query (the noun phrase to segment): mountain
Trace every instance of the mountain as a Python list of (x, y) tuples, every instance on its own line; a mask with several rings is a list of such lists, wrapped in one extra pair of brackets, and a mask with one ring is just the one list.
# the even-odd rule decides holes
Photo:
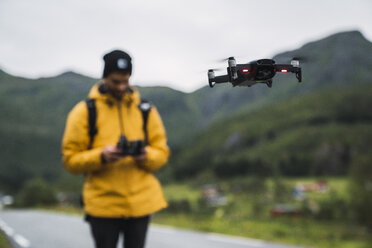
[[(224, 87), (218, 85), (211, 89), (206, 86), (189, 96), (193, 98), (202, 106), (201, 111), (203, 116), (213, 120), (228, 113), (232, 114), (243, 109), (254, 109), (266, 104), (279, 102), (294, 96), (310, 93), (310, 92), (335, 87), (344, 87), (356, 84), (370, 84), (372, 77), (370, 70), (372, 67), (372, 43), (364, 38), (361, 33), (356, 31), (338, 33), (317, 41), (306, 44), (300, 48), (295, 50), (282, 53), (272, 57), (278, 63), (289, 63), (292, 57), (296, 57), (305, 58), (301, 63), (303, 74), (303, 82), (298, 84), (294, 75), (282, 74), (277, 74), (275, 78), (271, 89), (263, 85), (256, 85), (252, 87), (232, 87), (228, 85)], [(200, 101), (194, 98), (198, 94)]]
[[(307, 58), (302, 65), (303, 71), (303, 83), (298, 84), (293, 75), (277, 75), (274, 79), (273, 89), (268, 88), (264, 85), (256, 85), (250, 88), (232, 87), (228, 85), (219, 85), (212, 89), (207, 86), (192, 93), (185, 93), (164, 87), (138, 87), (142, 97), (152, 101), (157, 107), (163, 118), (175, 160), (181, 150), (189, 144), (196, 144), (192, 141), (201, 135), (203, 130), (207, 133), (211, 124), (230, 118), (239, 113), (247, 115), (251, 112), (264, 107), (269, 107), (286, 101), (296, 96), (304, 96), (314, 92), (343, 88), (355, 85), (370, 85), (372, 77), (370, 70), (372, 63), (372, 45), (359, 31), (354, 31), (335, 34), (318, 41), (311, 42), (296, 50), (278, 54), (274, 60), (288, 62), (288, 58), (294, 55)], [(98, 79), (83, 76), (73, 72), (67, 72), (52, 78), (28, 79), (14, 76), (0, 70), (0, 110), (2, 114), (0, 121), (0, 155), (2, 159), (0, 166), (0, 187), (16, 190), (28, 179), (37, 176), (41, 176), (50, 181), (59, 179), (64, 172), (60, 160), (60, 144), (66, 117), (70, 109), (79, 101), (86, 98), (90, 88)], [(231, 124), (225, 124), (228, 129)]]
[(188, 94), (168, 88), (164, 87), (137, 87), (141, 94), (142, 98), (149, 100), (154, 103), (161, 115), (165, 126), (167, 131), (169, 144), (173, 147), (172, 148), (181, 146), (185, 139), (191, 139), (189, 130), (193, 130), (193, 133), (199, 129), (197, 112), (193, 109), (192, 105), (188, 103)]
[(217, 120), (226, 118), (242, 111), (247, 112), (272, 104), (276, 104), (295, 96), (308, 94), (315, 91), (344, 87), (348, 87), (352, 85), (366, 84), (370, 84), (372, 79), (372, 74), (369, 72), (372, 67), (372, 43), (366, 39), (359, 31), (346, 32), (338, 33), (317, 41), (306, 44), (300, 48), (295, 50), (286, 52), (276, 55), (273, 59), (278, 63), (289, 63), (292, 57), (297, 57), (304, 58), (301, 64), (303, 75), (303, 83), (298, 83), (294, 75), (288, 74), (278, 74), (274, 79), (273, 88), (268, 88), (265, 84), (256, 85), (252, 87), (233, 87), (229, 84), (216, 85), (213, 89), (206, 86), (190, 94), (182, 95), (183, 112), (195, 119), (191, 126), (190, 121), (185, 125), (185, 129), (179, 130), (179, 136), (184, 136), (183, 140), (188, 141), (190, 137), (194, 137), (195, 131), (206, 128), (210, 124)]
[(372, 147), (372, 113), (370, 109), (372, 102), (372, 85), (356, 85), (338, 89), (328, 89), (301, 96), (296, 96), (279, 104), (271, 105), (252, 111), (243, 112), (228, 118), (215, 122), (202, 132), (191, 143), (186, 146), (175, 156), (169, 173), (178, 179), (193, 178), (201, 173), (216, 176), (222, 178), (256, 174), (261, 175), (272, 175), (279, 173), (289, 176), (330, 175), (345, 175), (348, 171), (351, 162), (361, 156), (368, 156), (372, 159), (370, 151)]
[(0, 188), (10, 191), (16, 191), (22, 186), (24, 182), (33, 177), (42, 177), (50, 181), (56, 180), (60, 175), (62, 171), (60, 151), (60, 145), (66, 116), (72, 105), (85, 98), (86, 92), (92, 85), (92, 79), (72, 72), (62, 74), (52, 79), (48, 78), (42, 78), (35, 80), (12, 76), (0, 70), (0, 111), (2, 115), (0, 122), (0, 156), (2, 161), (0, 165)]

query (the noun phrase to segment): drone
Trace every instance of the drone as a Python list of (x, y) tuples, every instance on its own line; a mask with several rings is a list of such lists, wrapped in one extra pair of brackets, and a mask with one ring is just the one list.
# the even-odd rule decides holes
[(273, 83), (272, 79), (276, 74), (277, 72), (284, 73), (289, 73), (287, 72), (295, 73), (298, 82), (302, 82), (302, 74), (298, 57), (291, 60), (291, 64), (276, 64), (274, 60), (270, 59), (262, 59), (258, 60), (245, 64), (236, 64), (236, 61), (234, 57), (229, 57), (228, 60), (227, 75), (215, 76), (215, 73), (213, 69), (208, 70), (208, 76), (209, 86), (212, 88), (215, 84), (224, 83), (232, 83), (233, 86), (246, 86), (250, 87), (255, 84), (260, 83), (266, 84), (270, 89)]

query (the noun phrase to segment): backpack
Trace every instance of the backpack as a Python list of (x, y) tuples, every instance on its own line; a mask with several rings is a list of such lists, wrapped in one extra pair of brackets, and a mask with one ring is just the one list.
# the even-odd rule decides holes
[[(95, 103), (95, 99), (88, 99), (87, 98), (86, 103), (88, 110), (88, 119), (89, 127), (88, 134), (90, 139), (88, 149), (91, 149), (92, 147), (95, 135), (99, 132), (96, 126), (96, 122), (97, 112)], [(147, 100), (141, 99), (141, 103), (137, 106), (141, 111), (143, 119), (143, 129), (145, 136), (145, 144), (148, 144), (148, 135), (147, 126), (148, 118), (150, 111), (152, 107), (151, 103)]]

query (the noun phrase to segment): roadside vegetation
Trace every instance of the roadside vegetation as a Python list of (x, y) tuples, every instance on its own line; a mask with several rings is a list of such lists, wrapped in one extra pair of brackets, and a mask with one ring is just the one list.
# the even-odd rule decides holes
[(12, 246), (9, 241), (5, 234), (0, 230), (0, 248), (12, 248)]
[[(371, 230), (366, 226), (355, 220), (355, 214), (350, 206), (353, 202), (352, 197), (348, 194), (349, 182), (346, 177), (336, 178), (292, 178), (281, 179), (249, 178), (237, 178), (233, 180), (221, 181), (218, 185), (214, 184), (201, 185), (195, 182), (167, 185), (164, 190), (169, 203), (169, 208), (155, 215), (153, 222), (159, 224), (209, 232), (213, 232), (265, 240), (282, 243), (321, 248), (366, 248), (372, 246)], [(205, 187), (217, 187), (219, 192), (216, 197), (223, 197), (227, 200), (219, 205), (210, 204), (205, 193)], [(295, 193), (298, 187), (308, 187), (302, 196)]]

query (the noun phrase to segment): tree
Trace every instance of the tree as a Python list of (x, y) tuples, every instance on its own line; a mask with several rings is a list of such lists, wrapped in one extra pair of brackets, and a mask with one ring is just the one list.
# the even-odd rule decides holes
[(31, 207), (41, 205), (46, 206), (55, 204), (57, 202), (56, 195), (54, 191), (43, 179), (39, 178), (34, 178), (29, 181), (24, 186), (19, 193), (16, 199), (16, 204), (23, 207)]
[(358, 156), (354, 161), (351, 166), (350, 173), (350, 184), (349, 188), (351, 201), (351, 209), (358, 222), (362, 224), (366, 225), (370, 228), (372, 228), (372, 171), (372, 162), (369, 156)]

